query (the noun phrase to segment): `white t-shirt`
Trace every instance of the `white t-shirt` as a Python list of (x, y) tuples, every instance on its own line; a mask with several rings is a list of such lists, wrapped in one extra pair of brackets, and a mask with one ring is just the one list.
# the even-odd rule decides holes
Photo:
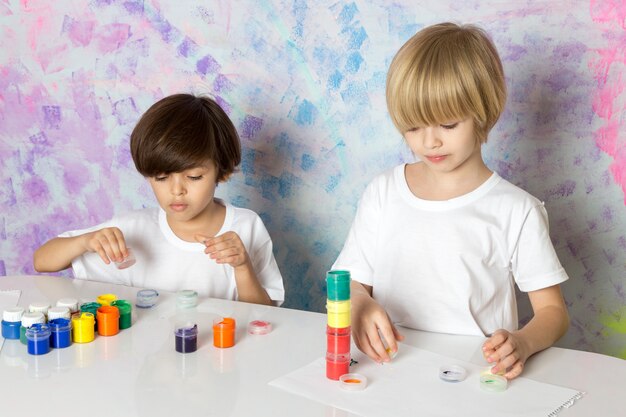
[[(130, 212), (113, 218), (109, 221), (87, 229), (65, 232), (59, 237), (71, 237), (108, 227), (118, 227), (123, 233), (127, 246), (131, 248), (136, 259), (136, 264), (126, 269), (118, 270), (113, 262), (108, 265), (104, 263), (97, 253), (88, 252), (72, 260), (72, 267), (76, 278), (107, 282), (145, 288), (169, 291), (188, 289), (196, 290), (200, 296), (234, 300), (238, 299), (234, 270), (230, 265), (217, 263), (204, 253), (205, 245), (184, 241), (177, 237), (168, 225), (165, 212), (160, 208), (150, 208)], [(217, 236), (229, 231), (234, 231), (239, 235), (248, 253), (260, 284), (276, 304), (280, 305), (284, 299), (283, 280), (272, 252), (272, 241), (260, 217), (253, 211), (225, 204), (219, 200), (226, 208), (225, 220)]]
[(569, 279), (558, 259), (549, 236), (547, 213), (539, 200), (494, 173), (486, 182), (468, 194), (445, 201), (422, 200), (411, 193), (405, 178), (403, 164), (380, 175), (369, 184), (362, 197), (349, 235), (333, 269), (350, 270), (352, 279), (373, 287), (373, 297), (387, 310), (392, 322), (406, 327), (435, 332), (474, 335), (489, 335), (501, 328), (511, 331), (518, 328), (518, 319), (514, 283), (524, 292), (542, 289)]

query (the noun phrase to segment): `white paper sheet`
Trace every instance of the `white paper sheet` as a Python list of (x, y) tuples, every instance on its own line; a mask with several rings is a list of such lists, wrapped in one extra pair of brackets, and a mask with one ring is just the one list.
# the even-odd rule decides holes
[[(12, 308), (18, 305), (19, 299), (21, 295), (21, 290), (0, 290), (0, 316), (4, 310), (4, 309), (8, 308)], [(0, 350), (1, 352), (4, 342), (4, 338), (0, 337)]]
[[(572, 405), (583, 394), (575, 390), (556, 386), (520, 377), (510, 382), (507, 391), (497, 393), (487, 392), (480, 388), (479, 376), (487, 368), (406, 345), (400, 344), (398, 356), (390, 363), (379, 365), (368, 358), (354, 347), (352, 348), (353, 358), (359, 362), (351, 366), (349, 371), (362, 374), (368, 378), (368, 385), (364, 391), (344, 391), (339, 382), (327, 379), (325, 375), (325, 359), (321, 358), (293, 372), (270, 382), (272, 386), (366, 417), (462, 416), (537, 417), (554, 416), (561, 410)], [(454, 383), (442, 381), (439, 377), (439, 367), (452, 364), (462, 366), (468, 371), (465, 381)]]

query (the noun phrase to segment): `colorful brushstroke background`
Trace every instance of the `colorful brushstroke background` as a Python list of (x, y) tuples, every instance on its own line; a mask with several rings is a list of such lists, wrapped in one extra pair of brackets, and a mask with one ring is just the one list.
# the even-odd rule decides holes
[[(491, 33), (504, 61), (510, 94), (506, 110), (484, 150), (487, 163), (504, 177), (544, 200), (550, 214), (552, 238), (571, 279), (563, 288), (572, 318), (571, 329), (558, 345), (626, 357), (626, 226), (625, 205), (626, 177), (626, 75), (626, 9), (622, 1), (394, 1), (186, 1), (128, 0), (54, 1), (0, 0), (0, 275), (33, 274), (32, 253), (43, 242), (61, 232), (102, 222), (115, 213), (157, 204), (144, 179), (135, 172), (128, 149), (129, 135), (139, 116), (156, 100), (171, 93), (187, 91), (214, 96), (236, 123), (245, 148), (240, 172), (218, 190), (218, 195), (261, 214), (274, 240), (276, 257), (286, 281), (287, 307), (323, 312), (325, 293), (324, 275), (339, 252), (365, 185), (378, 173), (412, 157), (385, 112), (384, 87), (386, 71), (394, 52), (421, 27), (444, 20), (479, 23)], [(528, 319), (530, 307), (521, 297), (521, 317)]]

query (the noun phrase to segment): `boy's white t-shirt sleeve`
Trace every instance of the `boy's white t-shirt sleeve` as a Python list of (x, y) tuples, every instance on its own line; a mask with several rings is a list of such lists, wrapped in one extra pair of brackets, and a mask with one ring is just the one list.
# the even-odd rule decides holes
[(380, 214), (380, 204), (381, 198), (380, 193), (374, 182), (368, 185), (359, 202), (356, 214), (342, 250), (339, 255), (332, 268), (335, 270), (349, 270), (352, 279), (366, 285), (373, 286), (374, 282), (373, 269), (373, 264), (376, 254), (376, 247)]
[(511, 258), (511, 266), (513, 275), (517, 284), (521, 291), (528, 292), (546, 288), (566, 281), (568, 276), (559, 260), (549, 235), (548, 215), (543, 204), (539, 203), (530, 209), (522, 225), (519, 237)]

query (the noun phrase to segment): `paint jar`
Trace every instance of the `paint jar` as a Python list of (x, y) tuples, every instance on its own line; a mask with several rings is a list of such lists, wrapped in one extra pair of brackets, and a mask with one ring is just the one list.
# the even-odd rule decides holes
[(132, 323), (131, 316), (132, 306), (128, 301), (124, 300), (116, 300), (111, 303), (111, 306), (117, 307), (119, 311), (120, 318), (119, 319), (119, 329), (121, 330), (125, 329), (130, 328)]
[(51, 348), (65, 348), (71, 346), (71, 330), (72, 326), (70, 320), (65, 318), (58, 318), (51, 320), (48, 324), (51, 331), (50, 344)]
[(80, 312), (87, 312), (92, 314), (94, 318), (94, 330), (97, 331), (97, 319), (96, 315), (97, 313), (97, 309), (103, 306), (99, 303), (95, 302), (87, 302), (89, 303), (85, 303), (80, 306)]
[(367, 378), (363, 375), (355, 373), (349, 373), (347, 374), (341, 375), (339, 379), (341, 388), (348, 391), (360, 391), (364, 390), (367, 386)]
[(467, 375), (467, 371), (463, 367), (456, 365), (446, 365), (439, 368), (439, 376), (443, 381), (450, 382), (459, 382), (464, 381)]
[(101, 294), (96, 298), (96, 302), (102, 305), (103, 306), (110, 306), (112, 301), (113, 301), (117, 300), (117, 296), (114, 294)]
[(270, 322), (261, 320), (253, 320), (248, 325), (248, 333), (252, 335), (264, 335), (270, 333), (272, 330), (272, 325)]
[(213, 321), (213, 327), (214, 339), (213, 337), (214, 346), (220, 348), (228, 348), (234, 346), (235, 340), (236, 322), (234, 318), (224, 317), (226, 318), (218, 318)]
[(198, 328), (196, 324), (185, 324), (175, 329), (175, 348), (177, 352), (184, 353), (189, 353), (197, 351), (197, 344)]
[(334, 328), (327, 325), (327, 353), (337, 354), (341, 354), (350, 353), (350, 344), (351, 338), (350, 333), (351, 329), (350, 327), (342, 328)]
[(51, 307), (48, 311), (48, 321), (51, 321), (58, 318), (63, 318), (69, 320), (71, 317), (70, 311), (68, 307)]
[(62, 298), (64, 299), (59, 299), (56, 304), (57, 307), (67, 307), (70, 311), (71, 314), (75, 313), (79, 311), (78, 304), (78, 300), (74, 298)]
[(95, 317), (93, 313), (87, 312), (81, 312), (73, 315), (71, 320), (73, 332), (73, 342), (78, 343), (88, 343), (93, 341), (95, 337), (95, 333), (94, 329), (95, 325)]
[(384, 348), (387, 353), (391, 359), (393, 359), (397, 356), (398, 350), (394, 351), (392, 349), (389, 345), (387, 341), (380, 330), (379, 328), (378, 330), (378, 334), (382, 342)]
[(9, 308), (4, 310), (3, 314), (3, 318), (1, 324), (2, 329), (1, 332), (3, 338), (8, 339), (20, 339), (20, 328), (22, 325), (21, 321), (24, 313), (24, 309), (20, 307), (16, 307), (14, 308)]
[(119, 333), (119, 325), (120, 313), (118, 308), (113, 306), (105, 306), (99, 307), (96, 314), (98, 326), (98, 334), (101, 336), (111, 336), (115, 335)]
[(350, 284), (351, 280), (349, 271), (341, 270), (333, 270), (327, 272), (326, 276), (327, 288), (327, 300), (338, 301), (350, 300)]
[(137, 292), (136, 299), (136, 306), (140, 308), (150, 308), (154, 306), (158, 300), (159, 294), (156, 290), (152, 289), (142, 289)]
[(338, 380), (343, 375), (349, 373), (350, 359), (350, 354), (337, 354), (327, 353), (326, 358), (326, 375), (328, 379), (334, 380)]
[(198, 296), (198, 292), (191, 290), (182, 290), (177, 292), (177, 307), (185, 309), (186, 308), (193, 308), (197, 306)]
[(45, 302), (34, 302), (29, 305), (29, 312), (41, 312), (43, 315), (47, 317), (47, 313), (49, 308), (51, 307), (49, 303)]
[(35, 324), (42, 324), (46, 322), (45, 316), (41, 312), (37, 312), (33, 313), (31, 312), (25, 312), (22, 316), (20, 331), (20, 340), (22, 344), (27, 345), (26, 330)]
[(502, 392), (507, 390), (508, 384), (508, 380), (503, 376), (498, 375), (494, 374), (484, 374), (480, 376), (480, 386), (484, 391), (491, 392)]
[(327, 300), (327, 322), (328, 326), (335, 328), (343, 328), (350, 327), (351, 323), (351, 317), (350, 313), (351, 305), (351, 300), (339, 301), (335, 301)]
[(26, 330), (27, 348), (28, 353), (32, 355), (40, 355), (48, 353), (50, 350), (50, 340), (51, 332), (48, 325), (40, 323), (36, 323)]
[(127, 250), (128, 254), (123, 260), (119, 262), (115, 262), (116, 267), (120, 270), (125, 269), (132, 266), (136, 263), (136, 259), (132, 250), (132, 249), (127, 247)]

